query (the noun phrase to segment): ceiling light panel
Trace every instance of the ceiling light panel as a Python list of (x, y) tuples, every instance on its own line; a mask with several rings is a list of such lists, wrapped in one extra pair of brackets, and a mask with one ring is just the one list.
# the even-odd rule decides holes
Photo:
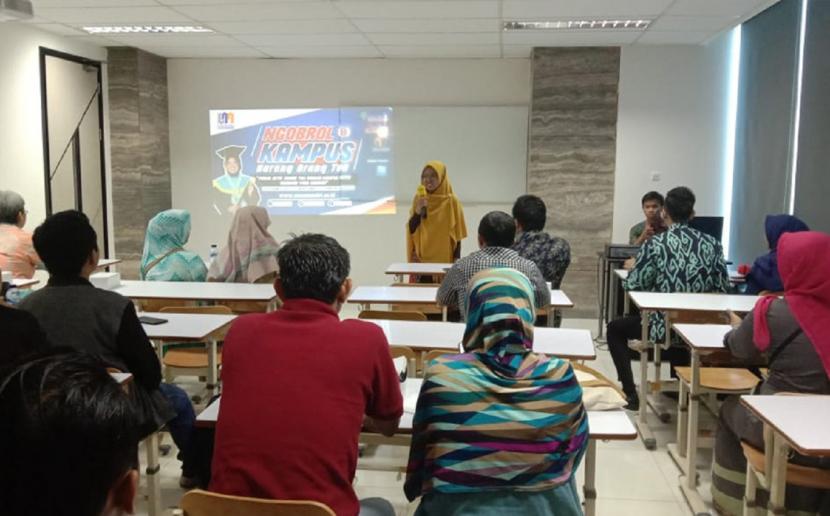
[(169, 25), (116, 25), (111, 26), (86, 26), (82, 29), (90, 34), (110, 35), (127, 34), (176, 34), (199, 33), (213, 33), (211, 29), (201, 26)]
[(629, 30), (642, 31), (649, 27), (651, 20), (645, 19), (604, 19), (600, 20), (569, 20), (547, 21), (505, 21), (502, 28), (506, 31), (539, 30), (550, 31), (563, 30), (600, 30), (623, 31)]

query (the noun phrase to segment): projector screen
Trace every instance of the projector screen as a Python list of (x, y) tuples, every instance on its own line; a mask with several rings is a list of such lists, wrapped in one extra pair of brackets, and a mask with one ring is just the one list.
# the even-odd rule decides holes
[(262, 205), (273, 215), (320, 215), (395, 214), (395, 180), (392, 167), (393, 109), (389, 107), (353, 107), (326, 109), (232, 109), (210, 110), (211, 174), (212, 197), (209, 201), (216, 214), (231, 216), (239, 207)]

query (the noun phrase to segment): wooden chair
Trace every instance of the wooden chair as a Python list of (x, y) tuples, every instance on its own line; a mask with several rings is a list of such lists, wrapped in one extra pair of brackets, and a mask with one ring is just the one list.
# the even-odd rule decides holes
[[(747, 461), (747, 471), (743, 515), (766, 514), (766, 510), (757, 505), (755, 497), (759, 484), (764, 485), (766, 481), (766, 459), (765, 452), (756, 448), (745, 442), (740, 442)], [(824, 490), (830, 490), (830, 470), (810, 467), (796, 464), (788, 463), (786, 473), (786, 481), (788, 485)]]
[[(197, 348), (188, 348), (178, 349), (174, 346), (167, 346), (167, 351), (163, 355), (164, 373), (166, 382), (172, 382), (175, 377), (185, 375), (204, 377), (208, 376), (208, 354), (204, 346)], [(226, 306), (220, 305), (213, 306), (173, 306), (163, 307), (159, 311), (163, 313), (220, 314), (233, 315), (232, 310)], [(217, 366), (221, 366), (222, 362), (221, 355), (221, 350), (217, 350)]]
[(364, 310), (359, 313), (358, 317), (359, 319), (380, 320), (392, 320), (415, 321), (427, 321), (427, 317), (422, 312), (416, 311), (396, 311), (374, 310)]
[(393, 359), (403, 357), (407, 359), (407, 378), (414, 378), (416, 375), (417, 359), (417, 355), (410, 347), (402, 346), (390, 346), (390, 352)]
[(178, 514), (185, 516), (335, 516), (335, 512), (323, 503), (306, 500), (270, 500), (213, 493), (197, 489), (187, 492), (180, 501), (181, 509)]

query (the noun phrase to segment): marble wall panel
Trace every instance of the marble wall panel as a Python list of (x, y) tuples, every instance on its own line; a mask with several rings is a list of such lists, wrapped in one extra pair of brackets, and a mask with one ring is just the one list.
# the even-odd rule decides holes
[(575, 308), (566, 312), (565, 317), (594, 317), (598, 313), (597, 254), (611, 238), (615, 165), (620, 51), (619, 47), (584, 47), (580, 48), (535, 48), (531, 57), (532, 94), (529, 127), (527, 191), (544, 199), (548, 208), (547, 230), (568, 240), (571, 246), (572, 262), (563, 282), (563, 288), (575, 303)]
[(171, 207), (169, 128), (166, 63), (164, 58), (131, 47), (109, 47), (108, 51), (109, 103), (115, 255), (124, 261), (118, 268), (124, 278), (134, 279), (138, 277), (138, 266), (142, 252), (146, 225), (149, 219), (157, 213)]

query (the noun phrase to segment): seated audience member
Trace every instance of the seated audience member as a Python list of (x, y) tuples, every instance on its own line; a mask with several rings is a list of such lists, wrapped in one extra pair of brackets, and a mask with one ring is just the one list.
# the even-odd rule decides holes
[(777, 247), (780, 237), (785, 233), (794, 232), (809, 231), (808, 226), (795, 216), (783, 214), (779, 215), (767, 215), (765, 219), (765, 233), (768, 244), (769, 252), (757, 258), (745, 278), (745, 293), (755, 295), (763, 291), (772, 292), (779, 292), (783, 290), (783, 285), (780, 278), (777, 265)]
[[(685, 187), (677, 187), (668, 192), (663, 211), (668, 230), (653, 237), (645, 242), (636, 256), (633, 268), (622, 285), (627, 291), (672, 292), (726, 292), (730, 285), (721, 244), (712, 237), (688, 226), (688, 222), (694, 215), (695, 196), (691, 190)], [(639, 315), (618, 318), (607, 325), (607, 341), (621, 384), (629, 403), (627, 408), (635, 410), (640, 406), (632, 372), (628, 341), (641, 338), (641, 319)], [(665, 321), (660, 313), (651, 314), (649, 325), (650, 341), (660, 346), (665, 340)], [(666, 354), (673, 366), (684, 364), (689, 358), (684, 347), (671, 347)]]
[(106, 372), (105, 364), (90, 354), (54, 350), (34, 357), (16, 366), (0, 382), (0, 514), (19, 516), (102, 516), (133, 514), (139, 475), (137, 463), (139, 418), (125, 390)]
[(276, 256), (280, 246), (267, 230), (271, 220), (265, 208), (248, 206), (239, 209), (235, 212), (227, 243), (208, 269), (208, 281), (243, 283), (273, 283), (278, 269)]
[(34, 315), (45, 332), (49, 342), (100, 355), (108, 365), (133, 374), (136, 401), (142, 409), (144, 430), (147, 435), (166, 423), (180, 452), (179, 456), (183, 463), (182, 487), (196, 486), (190, 440), (195, 419), (194, 410), (185, 392), (177, 386), (161, 383), (161, 370), (157, 356), (139, 321), (132, 302), (118, 293), (96, 288), (89, 281), (89, 276), (96, 269), (99, 257), (96, 233), (83, 213), (71, 209), (51, 215), (35, 230), (33, 238), (35, 248), (43, 260), (50, 275), (47, 285), (26, 297), (20, 304), (20, 308)]
[(629, 234), (629, 243), (633, 245), (641, 245), (650, 238), (667, 230), (668, 228), (661, 215), (661, 211), (664, 206), (664, 199), (662, 195), (655, 191), (650, 191), (644, 195), (641, 201), (642, 209), (645, 216), (645, 220), (631, 227)]
[[(778, 242), (777, 265), (783, 285), (784, 298), (764, 296), (743, 320), (730, 313), (734, 329), (724, 338), (724, 344), (735, 357), (754, 363), (766, 358), (769, 369), (767, 378), (761, 383), (758, 393), (768, 395), (784, 392), (830, 395), (830, 334), (827, 323), (830, 318), (830, 280), (826, 273), (826, 265), (830, 260), (830, 236), (816, 232), (784, 233)], [(722, 515), (741, 515), (745, 486), (746, 461), (740, 442), (746, 442), (760, 450), (764, 449), (763, 423), (741, 404), (738, 396), (730, 396), (721, 406), (716, 437), (712, 489), (714, 504)], [(789, 485), (785, 492), (787, 514), (830, 514), (830, 492)], [(815, 460), (797, 454), (789, 461), (808, 466), (830, 468), (830, 460)], [(764, 507), (769, 494), (760, 491), (755, 501)], [(815, 429), (824, 432), (828, 429)]]
[(545, 308), (550, 302), (550, 291), (536, 264), (529, 260), (520, 256), (516, 251), (510, 248), (514, 242), (516, 227), (513, 218), (506, 213), (499, 211), (491, 211), (481, 219), (478, 230), (479, 250), (457, 261), (446, 274), (437, 292), (437, 301), (440, 305), (457, 308), (464, 317), (467, 311), (465, 306), (468, 283), (474, 275), (483, 270), (506, 267), (515, 269), (529, 278), (532, 284), (536, 306)]
[(191, 224), (190, 214), (187, 210), (171, 209), (159, 213), (148, 222), (143, 253), (140, 266), (140, 278), (149, 281), (189, 281), (198, 282), (205, 281), (207, 277), (207, 268), (204, 262), (198, 254), (183, 249), (190, 236)]
[(513, 269), (501, 268), (479, 272), (470, 282), (466, 328), (463, 339), (464, 354), (442, 356), (430, 363), (426, 371), (414, 418), (412, 442), (404, 490), (409, 501), (422, 496), (416, 515), (521, 514), (582, 515), (581, 503), (576, 490), (574, 475), (588, 443), (588, 419), (582, 400), (582, 390), (568, 361), (532, 352), (534, 315), (533, 288), (526, 276)]
[[(512, 247), (519, 255), (534, 262), (540, 271), (545, 281), (550, 282), (553, 289), (559, 289), (566, 271), (570, 263), (570, 247), (567, 241), (562, 238), (552, 236), (543, 231), (546, 221), (546, 207), (542, 199), (533, 195), (523, 195), (518, 198), (514, 204), (512, 212), (517, 230), (516, 240)], [(554, 326), (558, 328), (561, 324), (561, 312), (556, 309)]]
[(0, 371), (22, 357), (42, 351), (49, 348), (45, 334), (34, 317), (27, 312), (6, 306), (0, 301), (0, 341)]
[(349, 253), (332, 238), (317, 234), (304, 234), (285, 243), (278, 253), (279, 275), (274, 286), (284, 305), (279, 311), (237, 317), (226, 337), (223, 354), (223, 391), (217, 423), (210, 490), (224, 494), (273, 499), (303, 499), (323, 502), (339, 515), (395, 515), (392, 506), (383, 499), (358, 500), (352, 486), (358, 455), (358, 438), (364, 421), (385, 435), (393, 436), (403, 411), (400, 383), (391, 358), (388, 343), (380, 327), (361, 320), (339, 320), (338, 314), (351, 289)]
[(40, 260), (33, 247), (31, 234), (23, 230), (27, 220), (27, 213), (24, 200), (19, 194), (11, 191), (0, 191), (0, 268), (11, 272), (14, 278), (32, 278), (36, 266), (40, 264)]

